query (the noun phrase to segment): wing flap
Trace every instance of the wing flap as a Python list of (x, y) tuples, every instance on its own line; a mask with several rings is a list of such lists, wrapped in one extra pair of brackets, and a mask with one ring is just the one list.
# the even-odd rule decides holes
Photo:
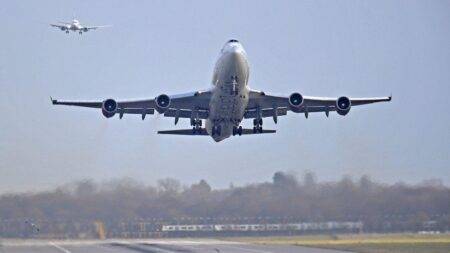
[(142, 109), (138, 108), (126, 108), (122, 109), (120, 107), (117, 111), (117, 113), (122, 114), (138, 114), (143, 115), (150, 114), (154, 114), (154, 112), (155, 110), (151, 108)]
[[(182, 109), (178, 110), (174, 109), (168, 109), (164, 114), (165, 117), (177, 117), (177, 112), (179, 118), (191, 118), (192, 112), (192, 110), (188, 110)], [(198, 116), (201, 119), (207, 119), (208, 117), (208, 112), (204, 110), (199, 110), (198, 112), (197, 110)]]
[[(274, 115), (274, 109), (262, 109), (261, 111), (261, 115), (263, 118), (268, 117), (273, 117)], [(244, 118), (250, 118), (250, 119), (258, 117), (257, 116), (257, 110), (255, 109), (250, 109), (252, 110), (247, 110), (244, 115)], [(289, 110), (285, 107), (279, 107), (281, 108), (277, 108), (277, 116), (283, 116), (287, 114), (287, 110)]]

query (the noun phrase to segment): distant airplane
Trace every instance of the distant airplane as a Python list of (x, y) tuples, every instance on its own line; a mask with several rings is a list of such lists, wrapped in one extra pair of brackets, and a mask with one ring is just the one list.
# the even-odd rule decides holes
[[(154, 114), (155, 110), (167, 117), (174, 117), (176, 125), (180, 118), (189, 118), (193, 129), (185, 129), (158, 131), (159, 134), (191, 135), (210, 135), (217, 143), (233, 135), (242, 135), (266, 133), (275, 133), (275, 130), (262, 130), (263, 118), (270, 117), (277, 123), (278, 117), (286, 115), (288, 111), (303, 113), (307, 119), (309, 113), (324, 112), (328, 118), (330, 111), (335, 111), (341, 115), (346, 115), (350, 110), (351, 106), (355, 106), (378, 102), (391, 101), (391, 97), (357, 98), (351, 98), (344, 96), (336, 98), (304, 96), (297, 92), (293, 93), (289, 96), (274, 96), (261, 91), (252, 90), (248, 87), (249, 67), (246, 54), (241, 44), (237, 40), (233, 39), (228, 41), (222, 49), (214, 70), (212, 82), (213, 87), (204, 91), (198, 91), (180, 95), (170, 95), (162, 94), (153, 99), (145, 99), (118, 101), (110, 98), (103, 101), (61, 101), (51, 99), (53, 104), (98, 108), (102, 111), (103, 115), (108, 118), (118, 114), (120, 119), (126, 114), (141, 114), (143, 120), (147, 114)], [(242, 119), (253, 119), (253, 129), (244, 129), (240, 126)], [(205, 120), (205, 128), (202, 128), (202, 120)]]
[(71, 32), (69, 31), (77, 32), (80, 34), (84, 33), (82, 32), (87, 32), (90, 30), (94, 30), (99, 28), (110, 27), (110, 25), (96, 26), (84, 26), (76, 19), (74, 19), (70, 22), (58, 22), (58, 24), (50, 24), (51, 26), (56, 27), (63, 31), (64, 31), (67, 33)]
[(26, 220), (25, 223), (28, 224), (29, 224), (33, 231), (39, 232), (40, 230), (40, 228), (34, 223), (30, 221)]

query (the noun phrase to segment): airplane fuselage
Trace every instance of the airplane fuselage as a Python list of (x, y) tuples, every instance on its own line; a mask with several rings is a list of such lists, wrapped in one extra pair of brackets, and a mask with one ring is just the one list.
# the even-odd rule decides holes
[(231, 39), (223, 48), (215, 66), (212, 83), (213, 85), (212, 96), (209, 107), (209, 116), (206, 122), (206, 130), (211, 137), (217, 142), (227, 138), (233, 134), (233, 128), (238, 127), (243, 118), (248, 103), (249, 95), (248, 81), (249, 77), (249, 66), (246, 54), (243, 48), (239, 42)]

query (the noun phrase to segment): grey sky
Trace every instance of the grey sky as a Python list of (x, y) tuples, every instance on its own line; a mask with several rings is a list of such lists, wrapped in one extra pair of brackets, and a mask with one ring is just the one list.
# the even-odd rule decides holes
[[(450, 185), (450, 113), (450, 1), (390, 1), (5, 1), (0, 8), (0, 109), (0, 192), (41, 189), (84, 178), (104, 180), (126, 176), (148, 183), (164, 177), (174, 177), (187, 184), (204, 178), (215, 187), (225, 187), (230, 183), (241, 184), (268, 180), (276, 170), (293, 171), (301, 175), (305, 170), (314, 171), (321, 180), (333, 180), (347, 174), (357, 177), (365, 173), (382, 182), (416, 182), (429, 178), (438, 178)], [(315, 114), (306, 119), (301, 114), (291, 114), (280, 119), (276, 126), (268, 119), (265, 123), (266, 128), (277, 128), (278, 134), (232, 138), (216, 144), (211, 138), (166, 136), (155, 135), (156, 130), (189, 127), (185, 120), (175, 127), (171, 118), (156, 116), (141, 121), (140, 116), (126, 115), (123, 120), (105, 118), (96, 110), (51, 106), (49, 96), (65, 99), (89, 99), (154, 97), (161, 93), (181, 93), (209, 87), (214, 63), (220, 49), (228, 38), (239, 38), (247, 52), (251, 66), (251, 88), (284, 95), (297, 91), (305, 95), (326, 96), (381, 96), (393, 94), (394, 102), (353, 108), (347, 116)], [(50, 22), (72, 19), (74, 13), (81, 22), (95, 25), (110, 24), (114, 27), (83, 34), (67, 34), (47, 26)]]

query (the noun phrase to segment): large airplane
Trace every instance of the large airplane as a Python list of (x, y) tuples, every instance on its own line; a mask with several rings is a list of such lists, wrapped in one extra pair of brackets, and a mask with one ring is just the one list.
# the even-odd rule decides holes
[(110, 25), (96, 26), (84, 26), (76, 19), (74, 19), (70, 22), (58, 22), (58, 24), (50, 24), (51, 26), (59, 28), (61, 30), (66, 32), (67, 33), (71, 32), (69, 31), (77, 32), (80, 34), (84, 33), (82, 32), (87, 32), (90, 30), (94, 30), (99, 28), (110, 27)]
[[(309, 113), (324, 112), (328, 118), (330, 111), (335, 111), (340, 115), (346, 115), (352, 106), (356, 106), (379, 102), (391, 101), (391, 97), (351, 98), (344, 96), (336, 98), (304, 96), (296, 91), (288, 96), (278, 96), (270, 95), (264, 92), (250, 89), (248, 85), (249, 73), (249, 66), (246, 54), (240, 42), (232, 38), (223, 47), (215, 66), (211, 89), (178, 95), (170, 95), (162, 94), (154, 98), (118, 101), (110, 98), (102, 101), (63, 101), (51, 99), (53, 104), (87, 107), (100, 109), (107, 119), (118, 113), (121, 120), (124, 114), (140, 114), (144, 121), (146, 114), (154, 114), (155, 110), (167, 117), (173, 117), (176, 126), (180, 118), (189, 118), (192, 129), (185, 129), (158, 131), (159, 134), (191, 135), (210, 135), (217, 143), (231, 136), (267, 133), (273, 133), (277, 131), (263, 129), (263, 118), (271, 117), (276, 124), (279, 116), (285, 116), (289, 110), (295, 113), (303, 113), (307, 119)], [(253, 119), (253, 129), (243, 129), (240, 124), (245, 119)], [(202, 121), (205, 121), (205, 128), (202, 128)]]

